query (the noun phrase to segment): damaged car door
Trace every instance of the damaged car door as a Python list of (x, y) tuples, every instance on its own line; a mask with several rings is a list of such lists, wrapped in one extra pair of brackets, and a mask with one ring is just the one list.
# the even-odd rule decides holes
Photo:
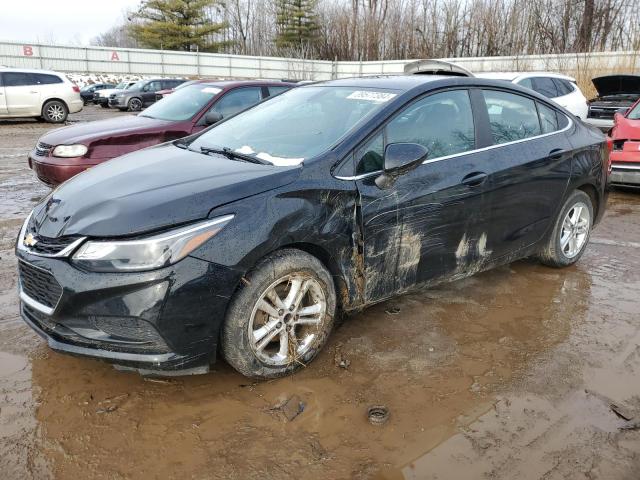
[[(355, 151), (356, 183), (360, 195), (365, 274), (365, 298), (367, 302), (374, 302), (410, 288), (415, 285), (438, 280), (459, 274), (464, 275), (470, 262), (477, 256), (477, 245), (480, 234), (479, 228), (487, 214), (484, 196), (486, 186), (483, 171), (486, 167), (478, 164), (473, 153), (476, 143), (472, 104), (468, 89), (444, 91), (423, 97), (405, 107)], [(395, 177), (388, 185), (381, 187), (376, 180), (383, 172), (385, 151), (389, 145), (402, 143), (419, 144), (427, 150), (427, 159), (414, 168)]]

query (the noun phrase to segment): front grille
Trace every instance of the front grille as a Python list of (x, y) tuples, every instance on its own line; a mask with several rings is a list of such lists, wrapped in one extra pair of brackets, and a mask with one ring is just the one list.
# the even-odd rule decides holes
[(68, 236), (63, 236), (54, 238), (43, 236), (38, 234), (34, 218), (32, 217), (26, 230), (25, 235), (31, 235), (36, 242), (29, 245), (25, 245), (31, 253), (45, 255), (54, 255), (59, 253), (72, 243), (78, 239), (78, 237)]
[(21, 261), (19, 263), (19, 273), (21, 286), (24, 293), (32, 299), (50, 308), (54, 308), (57, 304), (62, 294), (62, 288), (53, 276), (48, 272)]
[(35, 148), (35, 152), (37, 156), (48, 156), (51, 151), (53, 148), (53, 146), (45, 143), (43, 142), (38, 142)]

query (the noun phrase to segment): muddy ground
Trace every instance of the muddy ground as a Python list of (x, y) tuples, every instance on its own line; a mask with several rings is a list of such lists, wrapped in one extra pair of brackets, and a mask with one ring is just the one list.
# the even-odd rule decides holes
[[(369, 309), (344, 321), (334, 332), (325, 351), (302, 372), (290, 378), (253, 384), (220, 362), (209, 375), (167, 380), (145, 379), (135, 374), (118, 372), (105, 363), (53, 353), (19, 318), (13, 242), (24, 216), (48, 190), (35, 180), (26, 163), (26, 153), (50, 126), (34, 122), (0, 122), (0, 479), (127, 479), (131, 478), (254, 479), (339, 479), (640, 479), (640, 430), (622, 428), (640, 420), (640, 192), (614, 192), (610, 199), (609, 210), (580, 263), (573, 267), (557, 271), (526, 260), (419, 294), (407, 295)], [(392, 413), (386, 426), (371, 426), (365, 412), (371, 404), (386, 404)], [(120, 114), (90, 106), (70, 120), (85, 121)], [(290, 398), (304, 403), (304, 411), (290, 421), (278, 406)]]

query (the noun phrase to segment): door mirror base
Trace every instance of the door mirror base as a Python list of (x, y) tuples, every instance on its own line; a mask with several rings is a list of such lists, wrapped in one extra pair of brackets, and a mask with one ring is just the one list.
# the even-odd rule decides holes
[(390, 187), (395, 181), (397, 177), (415, 168), (423, 162), (428, 157), (428, 150), (422, 145), (415, 143), (393, 143), (386, 146), (384, 154), (384, 172), (375, 179), (376, 185), (382, 189)]

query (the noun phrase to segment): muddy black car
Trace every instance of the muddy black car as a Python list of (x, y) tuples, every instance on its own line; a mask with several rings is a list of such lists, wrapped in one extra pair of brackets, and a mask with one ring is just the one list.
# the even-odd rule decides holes
[(411, 290), (462, 277), (532, 255), (549, 266), (562, 267), (575, 263), (585, 251), (591, 230), (605, 212), (608, 154), (604, 136), (535, 92), (502, 82), (462, 77), (404, 76), (341, 80), (299, 87), (187, 138), (137, 152), (90, 169), (62, 185), (37, 206), (25, 222), (17, 242), (22, 317), (58, 351), (98, 358), (141, 371), (204, 372), (220, 352), (235, 369), (248, 376), (271, 377), (287, 374), (309, 363), (325, 344), (338, 313), (356, 310)]

